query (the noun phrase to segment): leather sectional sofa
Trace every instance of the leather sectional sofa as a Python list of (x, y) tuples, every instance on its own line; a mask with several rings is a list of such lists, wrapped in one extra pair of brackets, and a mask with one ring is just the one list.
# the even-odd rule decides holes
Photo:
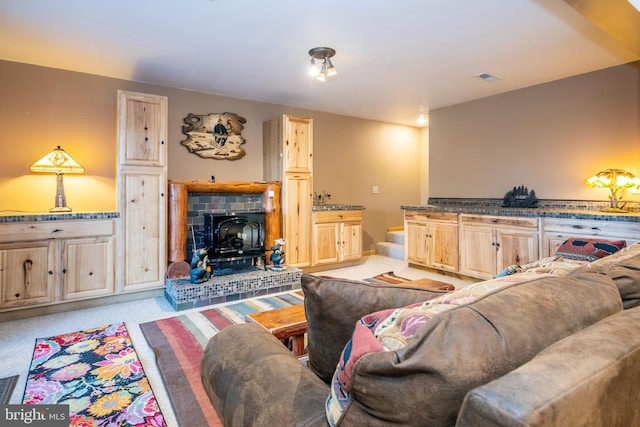
[(230, 325), (211, 339), (202, 358), (202, 381), (210, 400), (226, 426), (379, 426), (388, 425), (421, 426), (640, 426), (640, 410), (635, 402), (640, 392), (640, 302), (640, 245), (633, 245), (609, 256), (564, 272), (524, 272), (474, 284), (449, 292), (413, 288), (410, 281), (403, 285), (384, 285), (308, 275), (302, 277), (308, 328), (308, 364), (303, 364), (264, 328), (254, 324)]

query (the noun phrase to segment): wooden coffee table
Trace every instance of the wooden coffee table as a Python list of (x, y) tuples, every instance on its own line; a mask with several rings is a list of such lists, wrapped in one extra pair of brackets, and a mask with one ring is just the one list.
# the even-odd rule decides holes
[(262, 326), (272, 333), (277, 338), (287, 345), (289, 340), (290, 348), (295, 356), (301, 356), (305, 354), (304, 341), (304, 335), (307, 330), (307, 323), (304, 308), (304, 303), (291, 306), (272, 310), (249, 314), (245, 317), (247, 322), (256, 323)]

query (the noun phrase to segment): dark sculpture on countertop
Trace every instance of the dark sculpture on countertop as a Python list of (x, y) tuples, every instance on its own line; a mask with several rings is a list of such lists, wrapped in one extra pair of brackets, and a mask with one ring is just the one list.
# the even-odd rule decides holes
[(536, 196), (534, 190), (529, 191), (526, 186), (521, 186), (515, 187), (511, 191), (506, 193), (503, 199), (502, 207), (534, 208), (537, 208), (539, 205), (539, 201)]

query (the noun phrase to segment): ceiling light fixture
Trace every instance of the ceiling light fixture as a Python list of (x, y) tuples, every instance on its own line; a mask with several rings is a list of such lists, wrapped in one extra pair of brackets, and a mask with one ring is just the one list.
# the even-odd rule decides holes
[(417, 119), (416, 122), (419, 126), (425, 126), (428, 122), (428, 120), (424, 113), (420, 113), (420, 114)]
[[(330, 58), (334, 56), (336, 52), (334, 49), (326, 47), (317, 47), (312, 49), (308, 52), (311, 57), (311, 66), (309, 70), (310, 75), (320, 81), (325, 81), (327, 76), (334, 76), (337, 72)], [(321, 61), (320, 63), (316, 63), (316, 59)]]

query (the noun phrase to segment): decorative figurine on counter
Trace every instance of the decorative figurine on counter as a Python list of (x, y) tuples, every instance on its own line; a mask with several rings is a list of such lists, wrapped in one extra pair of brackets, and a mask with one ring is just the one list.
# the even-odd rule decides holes
[(539, 205), (539, 201), (536, 196), (534, 189), (529, 192), (528, 188), (523, 185), (518, 187), (514, 187), (511, 191), (506, 193), (503, 199), (502, 207), (530, 208), (537, 208)]
[(191, 268), (190, 275), (191, 283), (201, 283), (207, 281), (211, 276), (211, 267), (207, 265), (208, 257), (206, 249), (194, 249), (193, 256), (191, 262)]
[(270, 259), (273, 264), (271, 268), (272, 271), (283, 271), (286, 269), (284, 265), (284, 251), (282, 247), (286, 242), (286, 240), (282, 238), (275, 240), (275, 245), (271, 247), (272, 253)]

